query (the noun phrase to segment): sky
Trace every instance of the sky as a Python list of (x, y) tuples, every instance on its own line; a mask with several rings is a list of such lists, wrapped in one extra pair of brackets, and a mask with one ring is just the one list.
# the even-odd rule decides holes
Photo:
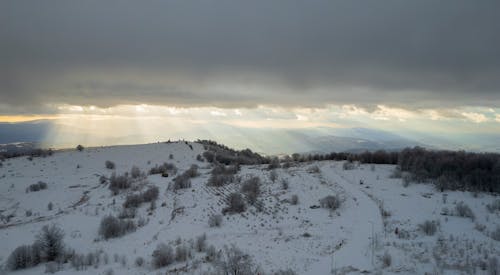
[[(149, 142), (170, 137), (189, 138), (196, 136), (227, 140), (232, 131), (282, 129), (310, 130), (347, 128), (364, 127), (393, 132), (405, 137), (437, 144), (453, 142), (458, 147), (494, 150), (492, 140), (500, 136), (500, 20), (498, 1), (314, 1), (91, 1), (47, 1), (1, 0), (0, 8), (0, 122), (16, 123), (33, 120), (50, 120), (55, 125), (45, 140), (48, 144), (84, 142), (96, 145), (117, 142)], [(130, 136), (126, 141), (108, 137)]]

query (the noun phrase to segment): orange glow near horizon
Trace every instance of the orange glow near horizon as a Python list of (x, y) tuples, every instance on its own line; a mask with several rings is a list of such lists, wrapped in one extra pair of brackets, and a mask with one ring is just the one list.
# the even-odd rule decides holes
[(40, 120), (51, 119), (57, 119), (61, 117), (58, 115), (9, 115), (11, 116), (0, 115), (0, 123), (12, 123), (27, 122)]

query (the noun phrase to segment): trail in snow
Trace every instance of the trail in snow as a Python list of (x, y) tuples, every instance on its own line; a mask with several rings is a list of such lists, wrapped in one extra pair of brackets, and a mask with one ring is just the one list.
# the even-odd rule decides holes
[(343, 203), (349, 208), (342, 212), (342, 215), (347, 216), (351, 223), (351, 236), (333, 256), (333, 264), (336, 270), (357, 270), (361, 271), (374, 269), (375, 260), (372, 254), (372, 234), (375, 236), (382, 236), (383, 230), (383, 221), (377, 204), (362, 191), (359, 184), (348, 179), (342, 175), (329, 163), (321, 167), (322, 174), (327, 181), (337, 183), (346, 193), (346, 200), (351, 200)]

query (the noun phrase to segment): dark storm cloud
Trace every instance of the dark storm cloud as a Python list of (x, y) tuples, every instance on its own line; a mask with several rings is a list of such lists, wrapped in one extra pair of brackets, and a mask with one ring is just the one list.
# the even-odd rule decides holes
[(174, 1), (18, 1), (1, 1), (0, 8), (0, 102), (18, 109), (55, 103), (88, 104), (103, 106), (130, 103), (144, 103), (178, 105), (253, 106), (259, 104), (318, 106), (326, 103), (397, 104), (404, 106), (477, 105), (498, 106), (500, 102), (500, 22), (499, 1)]

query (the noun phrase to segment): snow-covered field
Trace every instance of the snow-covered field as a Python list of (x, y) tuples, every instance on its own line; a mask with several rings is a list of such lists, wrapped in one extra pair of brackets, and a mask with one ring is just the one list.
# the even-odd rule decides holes
[[(290, 269), (299, 274), (337, 274), (375, 272), (386, 274), (490, 274), (500, 256), (500, 240), (493, 236), (500, 226), (500, 209), (488, 211), (487, 206), (500, 199), (490, 194), (463, 192), (438, 192), (430, 184), (411, 184), (404, 186), (400, 178), (391, 178), (395, 165), (357, 165), (353, 170), (343, 170), (343, 162), (326, 161), (294, 164), (288, 168), (268, 169), (267, 165), (242, 166), (234, 182), (222, 187), (206, 186), (213, 165), (196, 159), (204, 150), (203, 145), (196, 143), (175, 142), (141, 145), (88, 148), (80, 152), (76, 150), (59, 151), (52, 156), (30, 160), (25, 157), (6, 159), (0, 169), (0, 265), (5, 264), (10, 253), (18, 246), (33, 243), (36, 235), (44, 225), (56, 224), (65, 231), (64, 241), (67, 247), (83, 254), (99, 251), (100, 262), (78, 271), (68, 263), (61, 266), (60, 274), (109, 274), (111, 270), (116, 274), (144, 274), (155, 273), (192, 274), (217, 273), (214, 265), (206, 260), (205, 253), (193, 251), (189, 259), (156, 270), (152, 264), (152, 253), (161, 242), (174, 246), (187, 245), (201, 235), (206, 234), (208, 246), (214, 245), (218, 251), (233, 244), (252, 257), (254, 263), (266, 274), (273, 274), (277, 271)], [(118, 175), (130, 171), (135, 165), (147, 174), (140, 182), (146, 186), (156, 185), (160, 191), (155, 210), (146, 202), (139, 207), (134, 221), (143, 223), (137, 230), (116, 238), (105, 240), (98, 234), (100, 219), (109, 214), (118, 215), (127, 194), (136, 191), (128, 190), (113, 196), (107, 185), (99, 182), (101, 175), (108, 177), (114, 172)], [(209, 227), (209, 216), (222, 213), (228, 193), (239, 191), (242, 181), (255, 176), (262, 180), (258, 206), (247, 205), (247, 210), (241, 214), (225, 214), (220, 227)], [(199, 175), (192, 179), (192, 187), (175, 191), (167, 188), (175, 176), (147, 175), (148, 169), (165, 162), (176, 164), (179, 175), (193, 164), (199, 165)], [(342, 200), (341, 206), (333, 211), (318, 207), (320, 199), (328, 195), (338, 195)], [(459, 217), (454, 209), (461, 201), (471, 209), (475, 217)], [(13, 272), (15, 274), (38, 274), (46, 272), (45, 263), (34, 267)], [(26, 192), (27, 187), (40, 181), (47, 182), (48, 188), (35, 192)], [(437, 231), (429, 236), (420, 227), (425, 221), (434, 222)], [(107, 160), (114, 162), (117, 167), (113, 170), (104, 167)], [(145, 265), (136, 266), (137, 257), (145, 258)], [(298, 196), (298, 204), (289, 203), (293, 194)], [(278, 179), (271, 181), (271, 171), (276, 171)], [(288, 188), (283, 188), (283, 181), (288, 182)]]

